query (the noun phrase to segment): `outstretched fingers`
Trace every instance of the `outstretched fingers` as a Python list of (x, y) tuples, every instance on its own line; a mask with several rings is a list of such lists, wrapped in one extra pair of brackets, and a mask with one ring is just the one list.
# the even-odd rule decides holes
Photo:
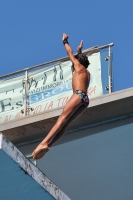
[(81, 40), (80, 44), (77, 48), (77, 52), (80, 53), (82, 52), (83, 42), (83, 40)]
[(83, 40), (81, 40), (80, 45), (81, 49), (83, 46)]
[(63, 33), (63, 35), (62, 40), (67, 39), (69, 38), (67, 34)]

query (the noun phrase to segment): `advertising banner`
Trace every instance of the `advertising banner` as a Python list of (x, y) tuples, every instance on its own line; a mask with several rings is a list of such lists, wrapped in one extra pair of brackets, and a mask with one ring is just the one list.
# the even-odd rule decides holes
[[(73, 93), (72, 88), (72, 78), (71, 61), (66, 61), (68, 62), (61, 63), (48, 68), (43, 68), (43, 69), (28, 73), (28, 81), (27, 85), (28, 89), (27, 100), (27, 107), (33, 109), (28, 111), (27, 115), (31, 115), (49, 110), (54, 109), (65, 106), (67, 102)], [(4, 123), (6, 122), (24, 117), (24, 114), (20, 111), (24, 109), (24, 95), (25, 91), (23, 81), (25, 78), (23, 75), (18, 77), (14, 78), (0, 82), (0, 123)], [(101, 76), (101, 71), (100, 52), (95, 53), (88, 57), (91, 64), (89, 65), (88, 69), (91, 75), (90, 85), (88, 90), (88, 94), (89, 98), (93, 98), (98, 96), (103, 95), (102, 83)]]

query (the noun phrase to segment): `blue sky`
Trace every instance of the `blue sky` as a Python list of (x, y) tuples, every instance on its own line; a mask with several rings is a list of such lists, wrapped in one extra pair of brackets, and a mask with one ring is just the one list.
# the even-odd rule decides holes
[(62, 44), (62, 35), (65, 31), (69, 36), (69, 41), (74, 51), (82, 38), (84, 41), (84, 49), (97, 45), (99, 46), (114, 42), (115, 46), (113, 48), (114, 88), (115, 91), (131, 87), (133, 87), (133, 66), (132, 62), (133, 30), (132, 22), (133, 16), (133, 1), (131, 0), (126, 1), (114, 0), (95, 0), (91, 1), (87, 0), (78, 1), (66, 0), (68, 1), (60, 0), (25, 0), (21, 1), (15, 0), (9, 1), (11, 0), (1, 1), (0, 2), (0, 75), (2, 75), (35, 65), (66, 56), (66, 53)]

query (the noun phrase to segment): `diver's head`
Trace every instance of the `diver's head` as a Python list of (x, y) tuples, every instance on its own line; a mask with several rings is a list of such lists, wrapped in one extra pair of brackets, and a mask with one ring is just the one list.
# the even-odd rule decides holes
[(77, 53), (79, 54), (75, 55), (75, 58), (79, 60), (80, 64), (81, 64), (86, 68), (88, 68), (89, 64), (90, 64), (88, 58), (85, 54), (81, 53)]

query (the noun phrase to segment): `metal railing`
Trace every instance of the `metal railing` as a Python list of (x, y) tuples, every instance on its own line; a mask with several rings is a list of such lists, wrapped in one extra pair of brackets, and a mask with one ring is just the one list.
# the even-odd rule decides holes
[[(24, 85), (24, 109), (23, 111), (25, 117), (29, 112), (29, 109), (27, 105), (28, 89), (28, 78), (29, 80), (28, 73), (30, 72), (38, 69), (44, 67), (45, 69), (47, 68), (51, 68), (54, 66), (52, 65), (63, 63), (61, 62), (65, 62), (69, 60), (69, 56), (48, 62), (33, 66), (32, 67), (21, 70), (15, 72), (0, 76), (0, 80), (3, 81), (9, 79), (10, 79), (17, 76), (17, 77), (23, 74), (25, 77), (24, 81), (23, 79), (22, 81)], [(95, 46), (87, 49), (83, 51), (84, 54), (89, 55), (94, 54), (92, 53), (98, 52), (103, 49), (108, 48), (108, 56), (106, 56), (106, 60), (108, 60), (108, 72), (109, 82), (107, 88), (109, 91), (110, 94), (112, 91), (112, 68), (111, 55), (112, 53), (111, 48), (114, 44), (115, 43), (111, 43), (103, 46)]]
[[(68, 55), (67, 57), (60, 58), (52, 61), (47, 62), (37, 65), (33, 66), (29, 68), (25, 68), (25, 69), (14, 72), (4, 75), (0, 76), (0, 80), (1, 79), (11, 76), (22, 73), (22, 72), (26, 72), (26, 71), (35, 69), (49, 65), (61, 62), (64, 62), (69, 60), (69, 59)], [(98, 47), (100, 46), (95, 46), (87, 49), (82, 52), (86, 54), (91, 54), (99, 51), (103, 49), (108, 48), (110, 49), (109, 51), (109, 55), (107, 56), (110, 56), (111, 50), (111, 47), (114, 46), (114, 43), (112, 43), (102, 46)]]

